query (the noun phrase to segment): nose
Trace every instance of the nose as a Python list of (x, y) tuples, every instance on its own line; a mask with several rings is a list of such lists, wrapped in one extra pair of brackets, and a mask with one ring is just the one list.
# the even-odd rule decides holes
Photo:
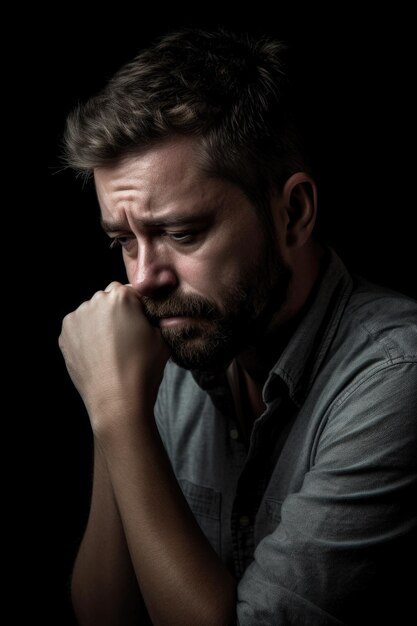
[(131, 283), (142, 296), (154, 296), (159, 292), (168, 292), (174, 290), (178, 285), (178, 278), (172, 263), (158, 247), (150, 243), (142, 243), (139, 247), (137, 261), (134, 271), (134, 276), (129, 277)]

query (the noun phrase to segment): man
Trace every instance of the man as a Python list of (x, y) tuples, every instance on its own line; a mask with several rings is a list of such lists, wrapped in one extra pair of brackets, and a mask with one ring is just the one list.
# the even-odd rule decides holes
[(406, 572), (416, 528), (417, 303), (350, 276), (334, 252), (313, 240), (317, 194), (281, 64), (281, 45), (268, 39), (255, 41), (219, 31), (185, 30), (165, 37), (120, 70), (103, 91), (70, 117), (66, 131), (67, 162), (78, 171), (94, 175), (103, 226), (113, 245), (121, 246), (129, 284), (113, 283), (65, 318), (60, 343), (69, 372), (87, 408), (94, 436), (95, 466), (90, 516), (74, 569), (71, 593), (80, 625), (179, 624), (303, 625), (372, 624), (403, 615), (410, 596)]

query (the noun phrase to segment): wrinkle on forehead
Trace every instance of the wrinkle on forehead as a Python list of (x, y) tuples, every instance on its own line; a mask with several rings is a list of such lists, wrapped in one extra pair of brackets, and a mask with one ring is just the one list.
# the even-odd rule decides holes
[(139, 209), (142, 215), (152, 215), (155, 211), (168, 210), (170, 206), (187, 202), (203, 201), (208, 192), (207, 186), (211, 181), (198, 167), (198, 158), (195, 140), (182, 139), (155, 146), (137, 155), (129, 156), (115, 164), (105, 167), (97, 168), (94, 172), (97, 193), (102, 211), (120, 211), (127, 212)]

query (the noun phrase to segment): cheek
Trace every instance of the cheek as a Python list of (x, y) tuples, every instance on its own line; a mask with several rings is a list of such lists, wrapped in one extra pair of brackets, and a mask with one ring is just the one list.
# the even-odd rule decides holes
[(180, 285), (184, 292), (194, 292), (206, 297), (212, 291), (216, 281), (215, 264), (214, 259), (201, 257), (197, 258), (191, 256), (181, 260), (177, 265), (177, 273)]
[(222, 301), (231, 290), (244, 281), (256, 259), (245, 248), (238, 250), (233, 244), (227, 251), (214, 249), (209, 254), (205, 254), (198, 257), (183, 259), (178, 269), (181, 286), (184, 292), (193, 292), (216, 301)]

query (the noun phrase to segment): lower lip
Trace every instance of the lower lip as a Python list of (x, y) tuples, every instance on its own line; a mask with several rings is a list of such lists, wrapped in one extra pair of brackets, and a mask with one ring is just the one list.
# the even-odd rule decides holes
[(172, 317), (168, 318), (162, 318), (159, 320), (159, 324), (161, 328), (164, 328), (176, 326), (192, 322), (192, 318), (188, 317)]

